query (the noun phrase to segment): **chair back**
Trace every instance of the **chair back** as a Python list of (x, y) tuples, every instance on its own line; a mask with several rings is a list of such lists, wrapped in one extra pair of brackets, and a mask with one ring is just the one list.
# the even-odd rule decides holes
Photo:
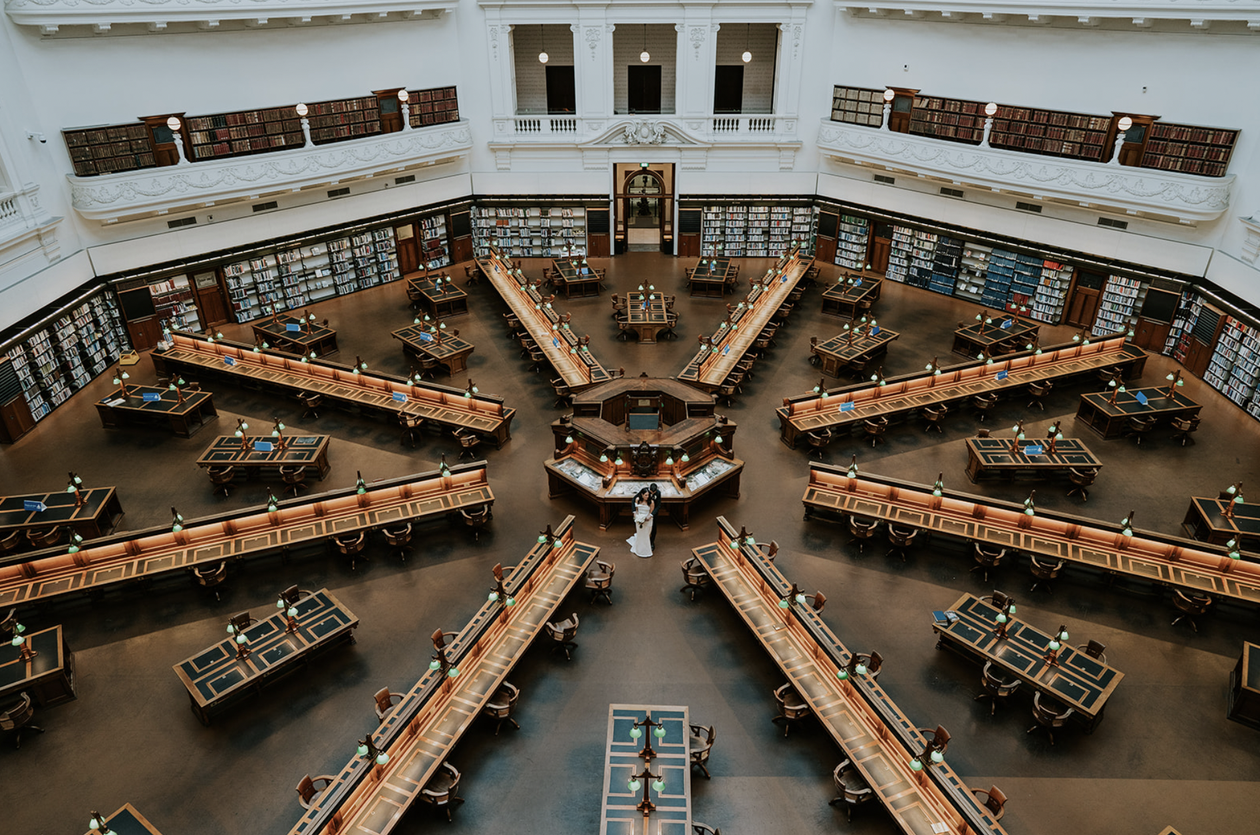
[(305, 775), (300, 781), (296, 788), (301, 803), (304, 808), (308, 808), (308, 805), (317, 793), (314, 783), (310, 775)]
[(401, 698), (399, 694), (392, 694), (387, 687), (379, 689), (374, 695), (375, 709), (378, 718), (383, 720), (384, 716), (392, 709), (395, 703), (393, 697), (397, 695)]
[(820, 590), (813, 595), (807, 596), (810, 605), (816, 613), (821, 613), (825, 606), (827, 598), (825, 596)]
[(393, 529), (383, 529), (383, 533), (388, 544), (394, 547), (401, 547), (409, 544), (412, 538), (412, 524), (409, 522), (402, 527)]
[(856, 517), (850, 516), (849, 521), (850, 532), (856, 538), (865, 539), (873, 536), (879, 523), (878, 520), (873, 519), (868, 521), (861, 520)]
[(1090, 640), (1087, 644), (1085, 650), (1085, 654), (1091, 657), (1101, 659), (1105, 651), (1106, 646), (1095, 640)]
[(882, 667), (883, 658), (881, 654), (877, 651), (872, 651), (869, 656), (869, 661), (867, 667), (869, 676), (876, 677)]
[(225, 561), (221, 561), (215, 564), (207, 566), (194, 566), (194, 573), (198, 581), (202, 586), (211, 587), (220, 584), (226, 579), (227, 571), (227, 565)]
[(364, 548), (366, 541), (366, 531), (360, 531), (355, 534), (351, 534), (335, 537), (334, 540), (340, 553), (344, 555), (355, 555), (361, 552)]
[(0, 710), (0, 729), (7, 730), (14, 730), (22, 727), (30, 722), (34, 715), (34, 706), (28, 693), (22, 692), (15, 701), (10, 703)]
[(1007, 800), (1006, 796), (997, 786), (991, 786), (987, 793), (988, 797), (985, 802), (985, 806), (996, 815), (1000, 815)]

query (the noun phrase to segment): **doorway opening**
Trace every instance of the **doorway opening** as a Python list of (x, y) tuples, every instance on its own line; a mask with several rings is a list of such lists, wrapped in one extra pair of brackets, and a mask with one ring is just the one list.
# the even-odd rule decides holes
[(618, 251), (672, 251), (672, 213), (673, 209), (672, 188), (673, 164), (641, 165), (617, 164), (615, 173), (617, 185), (616, 202)]

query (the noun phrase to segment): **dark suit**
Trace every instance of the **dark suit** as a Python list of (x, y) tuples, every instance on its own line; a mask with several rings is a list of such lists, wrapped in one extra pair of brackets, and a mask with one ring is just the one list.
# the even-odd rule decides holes
[(652, 504), (653, 525), (650, 534), (650, 543), (654, 551), (657, 529), (659, 522), (659, 516), (663, 506), (662, 496), (659, 490), (649, 490), (649, 498)]

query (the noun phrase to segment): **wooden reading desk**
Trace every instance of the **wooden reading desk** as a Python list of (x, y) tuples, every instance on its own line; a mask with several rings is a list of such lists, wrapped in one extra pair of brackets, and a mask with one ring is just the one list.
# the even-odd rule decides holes
[(292, 397), (305, 393), (321, 395), (326, 403), (335, 402), (357, 409), (395, 417), (400, 413), (419, 417), (452, 428), (470, 430), (489, 439), (499, 447), (510, 437), (510, 425), (516, 411), (504, 406), (501, 398), (484, 394), (467, 395), (463, 390), (434, 384), (416, 384), (391, 375), (361, 372), (325, 361), (303, 362), (298, 358), (219, 340), (211, 342), (191, 334), (175, 333), (170, 336), (171, 347), (152, 351), (153, 362), (159, 373), (185, 371), (195, 375), (216, 374), (238, 384)]
[(1260, 605), (1260, 563), (1230, 559), (1223, 549), (1175, 537), (1135, 529), (1132, 537), (1123, 536), (1122, 527), (1064, 513), (1037, 510), (1035, 516), (1027, 516), (1021, 503), (1003, 502), (946, 489), (938, 498), (929, 486), (894, 478), (863, 473), (850, 480), (845, 469), (813, 462), (803, 501), (807, 518), (853, 516), (931, 532), (950, 540), (1007, 548), (1046, 560), (1062, 560), (1081, 568), (1092, 569), (1109, 577), (1117, 575), (1151, 584), (1206, 593), (1214, 597)]
[(403, 343), (404, 352), (411, 356), (436, 360), (448, 369), (448, 373), (452, 376), (467, 369), (467, 358), (473, 352), (475, 345), (459, 337), (453, 335), (436, 338), (430, 330), (428, 325), (413, 325), (392, 332), (392, 336)]
[[(266, 472), (277, 472), (283, 467), (305, 466), (320, 480), (327, 476), (330, 469), (328, 458), (330, 435), (290, 435), (284, 437), (284, 447), (280, 448), (273, 437), (266, 436), (239, 438), (232, 436), (219, 436), (202, 454), (196, 461), (197, 466), (204, 468), (229, 465), (243, 470), (251, 477)], [(270, 450), (256, 448), (258, 443), (272, 446)]]
[(408, 288), (421, 302), (426, 312), (434, 319), (465, 314), (468, 313), (468, 294), (452, 282), (450, 276), (444, 273), (438, 276), (408, 276)]
[(1227, 715), (1230, 719), (1260, 730), (1260, 645), (1244, 641), (1241, 655), (1230, 675), (1227, 699)]
[(584, 262), (564, 258), (553, 260), (553, 268), (559, 278), (554, 282), (558, 288), (562, 290), (567, 299), (575, 296), (597, 296), (600, 291), (600, 286), (602, 277), (599, 272)]
[(491, 256), (476, 261), (512, 312), (543, 352), (566, 386), (572, 391), (579, 391), (592, 385), (610, 381), (613, 377), (598, 361), (555, 310), (546, 303), (537, 289), (529, 283), (521, 273), (515, 272), (495, 247), (491, 246)]
[(280, 315), (252, 323), (253, 334), (256, 341), (265, 342), (279, 350), (291, 352), (303, 356), (308, 356), (313, 353), (317, 358), (338, 352), (336, 331), (323, 325), (290, 315)]
[(25, 635), (28, 646), (38, 654), (29, 661), (21, 660), (19, 650), (6, 640), (0, 647), (0, 702), (4, 702), (24, 691), (29, 693), (34, 703), (42, 707), (56, 705), (76, 698), (74, 654), (68, 648), (61, 626), (58, 625)]
[(212, 717), (243, 697), (258, 691), (266, 684), (310, 659), (314, 655), (342, 640), (354, 641), (352, 633), (360, 621), (325, 588), (297, 601), (297, 628), (290, 633), (286, 628), (288, 621), (286, 611), (280, 610), (244, 629), (243, 634), (249, 639), (247, 656), (239, 659), (237, 646), (232, 635), (176, 665), (172, 668), (188, 692), (193, 712), (203, 724), (209, 725)]
[(709, 391), (715, 391), (720, 387), (813, 263), (812, 257), (803, 254), (800, 244), (784, 253), (759, 281), (755, 282), (741, 305), (717, 329), (676, 378)]
[[(79, 495), (83, 501), (82, 506), (76, 506), (75, 495), (63, 491), (47, 493), (0, 497), (0, 538), (4, 538), (16, 531), (42, 531), (64, 525), (87, 540), (112, 533), (124, 515), (116, 490), (112, 487), (79, 487)], [(44, 510), (26, 509), (27, 502), (36, 502), (45, 506)]]
[(1101, 720), (1107, 701), (1124, 674), (1068, 644), (1063, 644), (1057, 655), (1057, 664), (1052, 665), (1046, 660), (1051, 636), (1032, 627), (1017, 616), (1011, 616), (1005, 639), (996, 634), (998, 608), (970, 594), (965, 594), (949, 608), (958, 618), (949, 622), (934, 621), (932, 627), (938, 638), (938, 648), (945, 645), (980, 659), (1017, 678), (1032, 688), (1074, 710), (1091, 732)]
[(836, 673), (849, 662), (853, 654), (839, 641), (812, 606), (791, 601), (787, 611), (778, 605), (793, 588), (774, 564), (753, 543), (738, 543), (739, 533), (725, 518), (718, 516), (719, 540), (691, 551), (811, 709), (815, 717), (861, 773), (900, 830), (911, 835), (930, 835), (935, 832), (988, 834), (1005, 832), (988, 810), (977, 803), (972, 794), (947, 761), (916, 772), (910, 766), (911, 759), (925, 750), (925, 737), (888, 696), (876, 680), (854, 675), (841, 682)]
[(22, 563), (0, 565), (0, 608), (38, 603), (70, 595), (99, 591), (109, 586), (189, 572), (195, 567), (307, 549), (324, 551), (328, 537), (458, 515), (460, 508), (471, 510), (494, 504), (484, 461), (372, 483), (361, 496), (353, 486), (279, 502), (279, 510), (269, 513), (263, 505), (183, 522), (183, 531), (174, 534), (169, 524), (85, 542), (76, 554), (68, 554), (63, 546), (30, 553)]
[(890, 342), (898, 338), (900, 333), (876, 326), (876, 328), (867, 328), (859, 335), (839, 334), (817, 344), (812, 351), (820, 358), (822, 372), (831, 376), (839, 376), (843, 373), (861, 373), (869, 362), (887, 353)]
[[(105, 819), (109, 829), (116, 835), (162, 835), (138, 810), (128, 803)], [(100, 831), (88, 831), (85, 835), (100, 835)]]
[(872, 305), (881, 297), (883, 278), (875, 275), (867, 275), (842, 272), (840, 277), (822, 293), (821, 311), (826, 314), (856, 319), (858, 307), (868, 302)]
[[(1129, 431), (1129, 419), (1154, 417), (1161, 423), (1168, 423), (1173, 419), (1198, 414), (1202, 407), (1187, 397), (1175, 391), (1171, 397), (1167, 396), (1167, 389), (1158, 387), (1130, 389), (1126, 393), (1116, 394), (1116, 403), (1110, 403), (1111, 393), (1101, 392), (1082, 395), (1076, 417), (1106, 439), (1121, 437)], [(1140, 393), (1148, 400), (1145, 405), (1136, 398)]]
[(1131, 377), (1140, 376), (1146, 357), (1143, 350), (1128, 343), (1122, 334), (1093, 341), (1087, 345), (1071, 342), (1048, 348), (1040, 353), (1025, 351), (1006, 356), (990, 364), (976, 360), (942, 369), (940, 374), (921, 372), (887, 379), (883, 386), (867, 382), (825, 391), (785, 398), (783, 406), (776, 410), (781, 426), (781, 440), (790, 447), (796, 447), (801, 436), (815, 430), (846, 430), (867, 419), (885, 417), (891, 420), (905, 417), (926, 407), (949, 406), (968, 401), (976, 395), (1021, 391), (1031, 384), (1052, 380), (1057, 382), (1087, 376), (1092, 378), (1098, 369), (1119, 366)]
[[(184, 437), (189, 437), (202, 427), (208, 417), (217, 416), (211, 391), (189, 391), (183, 393), (183, 403), (179, 402), (178, 394), (163, 388), (139, 385), (128, 385), (126, 397), (115, 392), (95, 404), (104, 428), (115, 428), (123, 424), (168, 425), (171, 432)], [(146, 400), (144, 394), (150, 394)]]
[(1032, 439), (1017, 442), (1017, 451), (1011, 452), (1011, 438), (967, 438), (966, 445), (968, 454), (967, 475), (974, 484), (987, 475), (1008, 478), (1049, 478), (1067, 475), (1071, 469), (1101, 469), (1102, 463), (1079, 439), (1064, 439), (1057, 442), (1055, 452), (1050, 453), (1048, 440)]
[[(1230, 500), (1215, 498), (1192, 497), (1182, 528), (1195, 539), (1217, 545), (1223, 545), (1234, 539), (1240, 549), (1250, 547), (1253, 551), (1260, 543), (1260, 504), (1234, 503)], [(1228, 500), (1231, 504), (1233, 516), (1228, 518), (1223, 513)]]
[[(682, 706), (611, 704), (609, 710), (599, 835), (693, 835), (689, 743), (691, 733), (688, 707)], [(629, 734), (635, 722), (642, 722), (648, 715), (665, 728), (665, 736), (659, 739), (651, 737), (651, 746), (656, 755), (650, 762), (650, 771), (665, 783), (661, 793), (652, 788), (653, 780), (640, 780), (648, 788), (648, 796), (655, 807), (648, 818), (637, 808), (644, 796), (643, 788), (633, 792), (628, 789), (629, 778), (643, 772), (646, 761), (638, 755), (652, 730), (645, 727), (639, 740), (632, 739)]]
[(727, 291), (728, 284), (733, 285), (734, 281), (732, 274), (733, 265), (730, 258), (721, 257), (699, 260), (693, 269), (690, 281), (690, 296), (723, 297)]
[(656, 344), (657, 334), (669, 325), (669, 313), (666, 307), (664, 295), (657, 293), (649, 293), (650, 298), (645, 299), (644, 293), (630, 293), (627, 297), (627, 305), (624, 315), (628, 328), (636, 333), (640, 344)]
[[(516, 602), (512, 607), (486, 600), (481, 589), (469, 590), (482, 600), (479, 610), (445, 649), (449, 664), (459, 673), (451, 678), (444, 669), (427, 669), (372, 734), (376, 745), (389, 754), (389, 762), (381, 767), (353, 755), (290, 831), (290, 835), (385, 835), (392, 831), (522, 655), (557, 612), (569, 592), (581, 580), (600, 549), (575, 541), (571, 515), (554, 530), (555, 542), (535, 543), (514, 569), (505, 570), (504, 589)], [(329, 744), (354, 750), (353, 742), (333, 740)]]
[[(978, 322), (964, 324), (955, 330), (952, 351), (974, 359), (980, 354), (987, 358), (995, 355), (1009, 353), (1003, 346), (1019, 351), (1039, 333), (1040, 324), (1014, 315), (999, 312), (993, 316), (991, 325)], [(1006, 327), (1001, 326), (1009, 321), (1010, 325)]]

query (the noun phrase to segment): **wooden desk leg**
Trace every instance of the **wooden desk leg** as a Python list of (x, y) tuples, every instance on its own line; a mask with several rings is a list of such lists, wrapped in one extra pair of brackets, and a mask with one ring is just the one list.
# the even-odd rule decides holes
[(210, 718), (206, 711), (197, 704), (192, 694), (189, 692), (190, 706), (192, 710), (197, 717), (200, 723), (204, 726), (210, 726)]

